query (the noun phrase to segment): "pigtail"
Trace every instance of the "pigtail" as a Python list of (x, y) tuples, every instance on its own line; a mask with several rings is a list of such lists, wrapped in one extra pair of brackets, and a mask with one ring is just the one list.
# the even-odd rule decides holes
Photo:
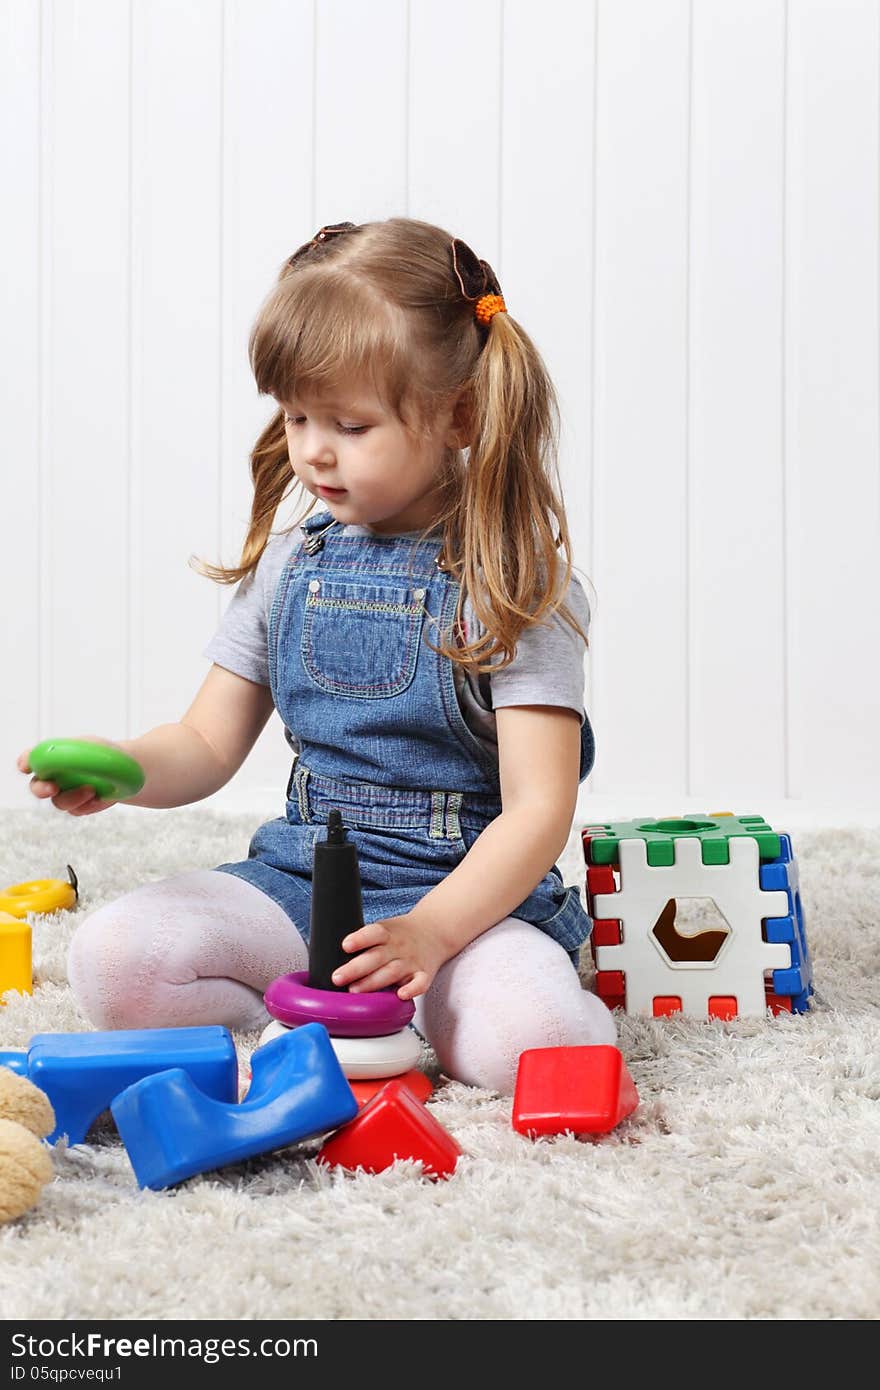
[(439, 647), (438, 651), (480, 671), (501, 670), (513, 660), (519, 635), (526, 626), (548, 619), (556, 610), (587, 643), (589, 639), (564, 602), (572, 571), (570, 538), (558, 480), (559, 409), (555, 391), (539, 353), (525, 331), (505, 312), (494, 313), (487, 327), (470, 386), (471, 442), (458, 500), (446, 522), (445, 552), (457, 560), (450, 567), (462, 586), (455, 627), (460, 631), (465, 594), (486, 632), (473, 642)]
[[(190, 563), (200, 574), (222, 584), (235, 584), (254, 571), (268, 543), (278, 508), (296, 482), (291, 470), (284, 427), (284, 412), (279, 408), (259, 436), (251, 453), (250, 470), (254, 491), (249, 524), (238, 566), (225, 567), (192, 557)], [(290, 526), (291, 531), (304, 518), (301, 514)]]

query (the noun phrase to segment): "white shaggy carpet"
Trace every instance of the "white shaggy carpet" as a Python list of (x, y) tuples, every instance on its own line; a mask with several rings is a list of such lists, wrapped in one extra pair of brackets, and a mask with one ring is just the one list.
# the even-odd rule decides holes
[[(440, 1078), (430, 1107), (467, 1152), (452, 1180), (433, 1184), (409, 1161), (379, 1176), (326, 1173), (313, 1162), (317, 1141), (209, 1174), (165, 1192), (140, 1191), (108, 1114), (81, 1147), (54, 1150), (55, 1178), (32, 1213), (0, 1230), (0, 1308), (5, 1319), (737, 1320), (875, 1319), (880, 1311), (880, 1032), (879, 1019), (880, 830), (793, 833), (819, 1000), (805, 1016), (743, 1021), (621, 1020), (619, 1041), (642, 1098), (637, 1112), (609, 1135), (594, 1140), (521, 1138), (510, 1126), (511, 1101)], [(65, 950), (77, 918), (138, 883), (244, 854), (256, 818), (193, 810), (153, 813), (126, 808), (78, 821), (43, 808), (0, 813), (0, 887), (35, 877), (64, 877), (68, 861), (80, 876), (82, 899), (78, 911), (34, 920), (35, 996), (11, 996), (0, 1012), (0, 1049), (27, 1045), (33, 1032), (85, 1028), (66, 983)], [(561, 865), (567, 883), (582, 883), (584, 871), (576, 825)], [(236, 1037), (244, 1066), (257, 1035)]]

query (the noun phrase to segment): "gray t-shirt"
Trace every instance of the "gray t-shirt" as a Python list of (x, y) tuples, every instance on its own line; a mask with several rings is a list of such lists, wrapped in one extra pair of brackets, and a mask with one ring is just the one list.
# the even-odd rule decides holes
[[(532, 704), (572, 708), (584, 723), (584, 641), (557, 613), (550, 620), (527, 627), (520, 636), (513, 662), (498, 673), (475, 673), (453, 662), (454, 681), (460, 708), (468, 727), (497, 760), (496, 708)], [(299, 531), (272, 536), (254, 572), (238, 585), (216, 632), (202, 654), (212, 662), (254, 682), (269, 686), (268, 621), (272, 601), (285, 562), (301, 540)], [(590, 618), (588, 601), (579, 580), (573, 575), (565, 601), (586, 632)], [(466, 598), (463, 608), (463, 626), (468, 643), (485, 632)], [(368, 528), (351, 524), (342, 528), (350, 535), (371, 535)], [(414, 537), (422, 533), (402, 533)], [(292, 743), (296, 748), (294, 729)]]

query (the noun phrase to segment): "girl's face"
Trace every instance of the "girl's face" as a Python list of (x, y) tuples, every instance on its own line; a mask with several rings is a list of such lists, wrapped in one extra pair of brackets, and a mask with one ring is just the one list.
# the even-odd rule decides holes
[(377, 532), (390, 533), (419, 530), (431, 524), (438, 511), (439, 479), (444, 449), (449, 445), (458, 447), (458, 437), (452, 429), (452, 410), (443, 411), (427, 434), (416, 436), (377, 398), (372, 387), (361, 383), (332, 396), (298, 397), (279, 404), (285, 415), (285, 430), (292, 470), (308, 492), (320, 499), (339, 522), (365, 525)]

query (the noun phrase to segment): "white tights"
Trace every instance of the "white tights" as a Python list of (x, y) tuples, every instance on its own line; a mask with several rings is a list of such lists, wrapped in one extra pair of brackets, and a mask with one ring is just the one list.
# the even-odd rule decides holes
[[(98, 1029), (129, 1029), (222, 1024), (233, 1030), (252, 1031), (269, 1022), (261, 994), (279, 974), (308, 968), (308, 949), (288, 917), (272, 899), (244, 879), (214, 870), (195, 870), (143, 886), (96, 911), (81, 924), (71, 943), (68, 965), (71, 988), (86, 1015)], [(457, 1080), (509, 1094), (514, 1090), (519, 1054), (528, 1048), (616, 1043), (613, 1016), (596, 996), (584, 990), (564, 949), (532, 925), (509, 916), (469, 944), (439, 970), (428, 992), (417, 1000), (414, 1023), (433, 1048), (443, 1073)]]

